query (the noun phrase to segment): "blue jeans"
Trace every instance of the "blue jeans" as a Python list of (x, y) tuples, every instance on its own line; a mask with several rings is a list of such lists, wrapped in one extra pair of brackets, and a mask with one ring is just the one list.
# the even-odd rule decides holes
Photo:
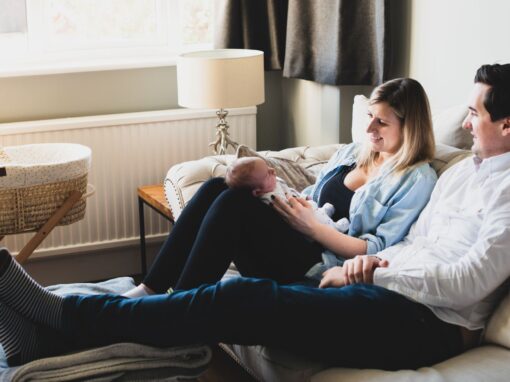
[(429, 309), (398, 294), (377, 286), (360, 284), (341, 288), (320, 289), (301, 285), (281, 285), (269, 279), (235, 278), (210, 285), (204, 285), (192, 290), (135, 299), (112, 295), (82, 296), (69, 296), (65, 298), (63, 314), (63, 335), (74, 343), (75, 348), (98, 346), (127, 341), (160, 347), (194, 344), (213, 344), (218, 342), (249, 345), (259, 344), (290, 351), (331, 365), (352, 367), (389, 369), (414, 368), (433, 364), (462, 352), (462, 341), (458, 327), (441, 321), (434, 316)]

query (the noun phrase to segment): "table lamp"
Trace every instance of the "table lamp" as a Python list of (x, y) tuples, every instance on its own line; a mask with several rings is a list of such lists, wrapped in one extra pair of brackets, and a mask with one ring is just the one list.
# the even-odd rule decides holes
[(236, 149), (238, 144), (231, 139), (228, 132), (228, 125), (226, 118), (228, 113), (227, 108), (254, 106), (264, 102), (264, 71), (263, 52), (258, 50), (238, 49), (218, 49), (214, 50), (191, 52), (182, 54), (178, 57), (177, 64), (178, 104), (183, 107), (194, 108), (208, 108), (219, 109), (216, 113), (219, 120), (217, 124), (216, 140), (210, 144), (213, 148), (215, 154), (225, 154), (229, 145)]

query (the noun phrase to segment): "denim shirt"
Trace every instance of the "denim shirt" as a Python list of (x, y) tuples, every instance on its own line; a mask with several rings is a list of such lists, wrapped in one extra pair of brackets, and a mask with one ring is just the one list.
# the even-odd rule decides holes
[[(427, 203), (437, 180), (437, 175), (429, 164), (425, 163), (412, 167), (404, 173), (393, 174), (391, 166), (383, 166), (378, 176), (368, 182), (357, 190), (352, 198), (349, 212), (350, 224), (348, 235), (366, 240), (367, 244), (367, 254), (374, 254), (402, 240)], [(335, 175), (345, 166), (350, 166), (356, 162), (358, 153), (361, 147), (361, 143), (353, 143), (339, 149), (320, 172), (315, 183), (303, 190), (302, 195), (310, 197), (318, 203), (320, 194), (325, 183)]]

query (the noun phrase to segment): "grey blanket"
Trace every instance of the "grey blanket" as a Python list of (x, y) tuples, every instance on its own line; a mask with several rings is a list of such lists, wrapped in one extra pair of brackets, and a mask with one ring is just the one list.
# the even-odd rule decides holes
[[(177, 347), (162, 349), (128, 343), (120, 343), (100, 348), (92, 349), (62, 356), (43, 359), (34, 361), (19, 367), (8, 368), (4, 356), (0, 352), (0, 381), (24, 382), (29, 381), (45, 382), (66, 381), (93, 381), (97, 382), (110, 381), (174, 381), (178, 378), (194, 378), (205, 370), (211, 358), (211, 349), (206, 346)], [(64, 284), (48, 287), (51, 291), (60, 294), (81, 294), (122, 293), (134, 286), (133, 279), (124, 277), (97, 283)]]

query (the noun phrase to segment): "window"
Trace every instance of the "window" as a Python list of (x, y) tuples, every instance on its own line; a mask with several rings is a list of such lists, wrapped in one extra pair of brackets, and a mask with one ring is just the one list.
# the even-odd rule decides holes
[(213, 32), (213, 0), (0, 0), (0, 75), (21, 75), (25, 69), (32, 75), (34, 71), (49, 72), (88, 70), (117, 67), (155, 66), (172, 63), (179, 52), (212, 48)]

